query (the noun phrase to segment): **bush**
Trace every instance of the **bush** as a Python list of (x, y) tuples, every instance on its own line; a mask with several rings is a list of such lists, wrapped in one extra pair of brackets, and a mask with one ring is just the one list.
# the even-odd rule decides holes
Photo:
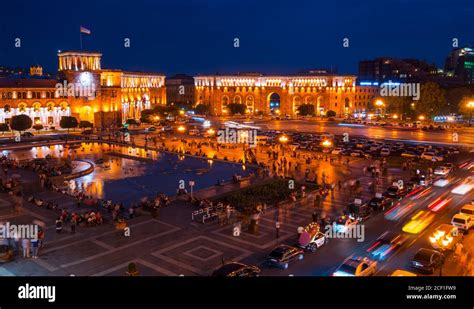
[(62, 116), (60, 120), (60, 127), (64, 129), (67, 129), (69, 134), (69, 129), (74, 128), (76, 128), (78, 125), (77, 119), (75, 117), (69, 116)]
[(298, 107), (298, 114), (301, 116), (312, 116), (315, 114), (315, 110), (314, 105), (310, 104), (304, 104), (299, 106)]
[(79, 128), (93, 128), (93, 124), (91, 122), (87, 121), (80, 121), (79, 126)]
[(329, 110), (326, 114), (327, 117), (336, 117), (336, 112), (332, 110)]

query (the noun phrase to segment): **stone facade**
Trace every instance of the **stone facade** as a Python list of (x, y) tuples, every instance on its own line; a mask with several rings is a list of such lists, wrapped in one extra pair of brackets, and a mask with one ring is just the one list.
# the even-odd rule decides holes
[(370, 100), (365, 100), (356, 106), (356, 81), (356, 77), (349, 75), (335, 75), (323, 73), (309, 75), (293, 76), (266, 76), (257, 74), (247, 75), (223, 76), (219, 75), (195, 77), (196, 97), (196, 102), (210, 105), (212, 115), (224, 115), (228, 113), (226, 106), (231, 103), (241, 103), (247, 106), (246, 112), (250, 114), (268, 114), (272, 113), (295, 116), (299, 105), (304, 104), (313, 104), (317, 115), (324, 115), (330, 110), (335, 111), (338, 116), (342, 116), (353, 113), (357, 109), (367, 109), (366, 102)]

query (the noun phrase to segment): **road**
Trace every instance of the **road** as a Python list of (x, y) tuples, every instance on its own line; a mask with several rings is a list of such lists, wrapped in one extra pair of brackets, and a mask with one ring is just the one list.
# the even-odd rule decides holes
[[(392, 231), (399, 234), (404, 233), (401, 229), (415, 212), (423, 209), (427, 211), (427, 206), (440, 195), (444, 193), (453, 198), (451, 202), (437, 213), (434, 221), (422, 233), (415, 235), (411, 235), (405, 246), (393, 254), (386, 260), (378, 263), (378, 276), (385, 276), (397, 269), (404, 269), (410, 271), (409, 262), (419, 248), (431, 248), (428, 237), (440, 223), (450, 223), (453, 214), (458, 212), (462, 206), (469, 203), (474, 196), (473, 192), (464, 196), (451, 194), (452, 185), (444, 188), (432, 187), (431, 192), (422, 198), (417, 196), (405, 197), (398, 207), (402, 209), (410, 205), (410, 211), (397, 220), (393, 221), (388, 220), (384, 217), (384, 213), (380, 213), (363, 223), (365, 227), (365, 238), (363, 242), (359, 242), (355, 239), (330, 239), (328, 244), (314, 253), (306, 253), (304, 260), (295, 262), (286, 270), (263, 266), (262, 275), (267, 276), (330, 276), (345, 259), (354, 256), (367, 256), (367, 250), (381, 234), (387, 231)], [(468, 170), (458, 168), (453, 175), (457, 179), (464, 179), (470, 174)]]
[[(321, 121), (317, 122), (308, 120), (274, 120), (270, 121), (255, 121), (255, 125), (260, 126), (264, 129), (301, 132), (328, 132), (332, 134), (339, 135), (347, 133), (351, 136), (365, 136), (376, 139), (388, 139), (412, 141), (422, 142), (445, 143), (456, 143), (474, 145), (474, 130), (467, 128), (460, 131), (449, 130), (443, 131), (405, 130), (401, 129), (372, 126), (345, 124), (334, 122)], [(453, 142), (453, 138), (452, 133), (458, 133), (458, 142)]]

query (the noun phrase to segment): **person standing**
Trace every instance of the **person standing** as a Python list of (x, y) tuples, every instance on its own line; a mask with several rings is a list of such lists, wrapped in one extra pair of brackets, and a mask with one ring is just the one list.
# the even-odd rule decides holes
[(57, 233), (61, 233), (62, 231), (63, 226), (62, 225), (62, 221), (60, 217), (58, 217), (55, 223), (56, 225), (56, 231)]
[(22, 246), (23, 258), (29, 258), (30, 256), (30, 240), (27, 238), (23, 238), (21, 241)]
[(279, 239), (280, 223), (279, 221), (276, 221), (275, 225), (276, 229), (276, 239)]
[(129, 208), (128, 213), (129, 211), (129, 219), (133, 219), (134, 215), (134, 205), (133, 205)]
[(33, 259), (37, 259), (38, 257), (39, 242), (38, 239), (31, 239), (30, 244), (31, 242), (32, 257)]

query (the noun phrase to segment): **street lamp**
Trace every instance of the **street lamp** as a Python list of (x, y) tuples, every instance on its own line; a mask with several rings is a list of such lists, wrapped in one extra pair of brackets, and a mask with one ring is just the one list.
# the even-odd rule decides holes
[(183, 132), (185, 131), (185, 127), (183, 126), (179, 126), (177, 129), (178, 131), (182, 133)]
[(467, 103), (467, 106), (470, 112), (469, 114), (470, 114), (469, 122), (469, 126), (471, 126), (472, 118), (472, 112), (474, 108), (474, 101), (471, 101)]
[(383, 117), (384, 111), (383, 113), (383, 108), (385, 104), (381, 99), (377, 99), (379, 100), (376, 100), (375, 104), (379, 109), (379, 114), (382, 114)]
[(280, 136), (279, 140), (282, 145), (282, 153), (283, 157), (285, 155), (284, 152), (285, 148), (284, 150), (284, 146), (288, 141), (288, 137), (285, 135), (281, 135), (283, 136)]
[(421, 115), (417, 118), (421, 121), (425, 120), (425, 116)]
[(321, 146), (328, 148), (326, 147), (330, 147), (332, 146), (332, 142), (329, 140), (325, 140), (321, 143), (323, 145)]

